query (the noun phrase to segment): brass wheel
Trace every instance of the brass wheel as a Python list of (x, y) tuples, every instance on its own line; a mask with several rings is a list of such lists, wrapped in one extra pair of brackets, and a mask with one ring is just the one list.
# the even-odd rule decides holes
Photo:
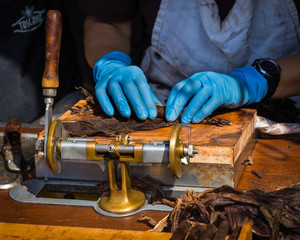
[(58, 151), (58, 146), (63, 138), (66, 138), (64, 129), (61, 121), (59, 120), (54, 120), (49, 129), (47, 141), (47, 155), (46, 153), (47, 161), (48, 165), (51, 170), (56, 173), (61, 173), (60, 155)]
[(179, 136), (179, 134), (182, 128), (182, 125), (180, 124), (174, 124), (173, 127), (170, 138), (169, 153), (169, 157), (171, 173), (174, 178), (181, 178), (182, 173), (182, 169), (181, 158), (183, 156), (183, 152), (184, 144), (181, 143)]

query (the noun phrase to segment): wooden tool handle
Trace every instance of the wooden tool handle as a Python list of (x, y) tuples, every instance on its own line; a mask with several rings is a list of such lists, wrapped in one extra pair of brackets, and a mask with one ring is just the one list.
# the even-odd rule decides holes
[(46, 41), (45, 62), (45, 66), (42, 81), (42, 88), (58, 88), (59, 84), (58, 69), (60, 50), (62, 31), (62, 17), (60, 12), (56, 10), (50, 10), (47, 12), (46, 25)]

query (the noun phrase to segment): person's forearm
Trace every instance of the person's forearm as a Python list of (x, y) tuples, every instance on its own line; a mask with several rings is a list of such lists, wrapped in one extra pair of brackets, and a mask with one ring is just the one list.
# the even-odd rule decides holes
[(126, 54), (129, 54), (130, 50), (131, 23), (131, 21), (121, 22), (105, 22), (98, 18), (91, 16), (87, 16), (84, 25), (84, 45), (86, 58), (89, 65), (93, 68), (98, 59), (102, 56), (113, 51), (120, 51)]
[(298, 95), (300, 95), (300, 53), (297, 54), (292, 56), (274, 60), (281, 68), (281, 76), (280, 81), (277, 88), (275, 92), (271, 98), (280, 98)]

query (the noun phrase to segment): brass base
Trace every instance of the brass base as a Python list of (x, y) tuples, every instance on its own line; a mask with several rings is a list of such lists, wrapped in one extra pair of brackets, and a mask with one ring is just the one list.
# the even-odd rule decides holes
[[(113, 192), (104, 194), (104, 195), (100, 200), (98, 204), (101, 209), (108, 212), (115, 213), (126, 213), (134, 211), (142, 207), (145, 203), (146, 199), (144, 193), (133, 189), (129, 189), (131, 190), (126, 194), (122, 190), (118, 192)], [(116, 194), (119, 196), (110, 196), (113, 195)]]
[(110, 193), (105, 194), (100, 200), (98, 204), (101, 209), (108, 212), (115, 213), (126, 213), (134, 211), (140, 208), (145, 204), (146, 198), (143, 192), (136, 190), (132, 189), (129, 171), (129, 167), (128, 163), (121, 162), (120, 164), (121, 168), (122, 186), (120, 190), (116, 184), (116, 180), (114, 168), (114, 164), (112, 160), (109, 160), (108, 163), (109, 170), (110, 188)]

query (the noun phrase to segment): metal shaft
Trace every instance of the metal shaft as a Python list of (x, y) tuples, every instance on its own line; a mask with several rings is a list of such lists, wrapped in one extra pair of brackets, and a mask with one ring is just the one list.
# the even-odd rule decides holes
[(52, 107), (54, 102), (54, 98), (52, 97), (46, 97), (45, 100), (45, 106), (46, 104), (45, 113), (45, 136), (44, 153), (45, 154), (44, 156), (46, 157), (47, 150), (46, 152), (47, 146), (47, 138), (50, 126), (51, 126), (52, 120)]
[[(159, 142), (157, 141), (143, 144), (142, 153), (144, 163), (168, 163), (169, 161), (168, 152), (169, 154), (169, 141), (163, 141)], [(82, 140), (78, 139), (80, 141), (64, 140), (60, 141), (60, 151), (62, 160), (87, 160), (87, 141)], [(97, 144), (96, 143), (95, 150), (98, 154), (107, 154), (112, 151), (116, 151), (115, 146), (111, 144), (107, 145)], [(134, 151), (135, 147), (134, 145), (119, 145), (118, 150), (119, 154), (124, 155), (134, 155)], [(183, 151), (184, 156), (191, 157), (195, 154), (197, 154), (197, 150), (193, 148), (193, 144), (185, 147), (184, 152)]]

